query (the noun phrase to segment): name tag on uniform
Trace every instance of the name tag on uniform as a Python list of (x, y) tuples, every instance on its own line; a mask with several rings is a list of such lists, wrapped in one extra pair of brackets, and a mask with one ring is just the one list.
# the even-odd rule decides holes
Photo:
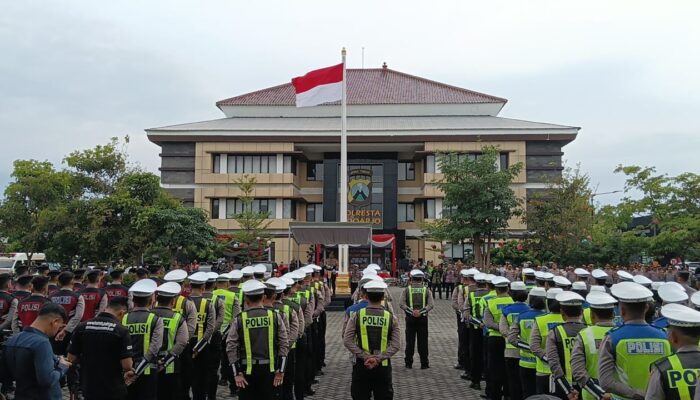
[(377, 316), (365, 315), (362, 320), (362, 324), (366, 326), (375, 327), (384, 327), (386, 322), (385, 318)]
[(132, 335), (137, 334), (143, 334), (147, 333), (148, 329), (148, 324), (146, 323), (136, 323), (134, 324), (128, 324), (129, 335), (130, 334)]
[(270, 325), (270, 321), (268, 317), (266, 316), (262, 316), (264, 317), (259, 317), (247, 318), (245, 321), (245, 328), (260, 328), (267, 327)]
[(423, 289), (421, 288), (412, 288), (411, 291), (412, 294), (421, 294), (423, 293)]
[(683, 381), (686, 385), (691, 386), (696, 386), (697, 382), (698, 375), (700, 372), (700, 370), (696, 369), (687, 369), (683, 370), (671, 370), (667, 372), (668, 379), (670, 388), (677, 388), (679, 382)]
[(665, 353), (665, 349), (662, 342), (627, 342), (626, 345), (627, 349), (627, 353), (632, 355), (636, 354), (643, 355), (653, 354), (664, 355)]

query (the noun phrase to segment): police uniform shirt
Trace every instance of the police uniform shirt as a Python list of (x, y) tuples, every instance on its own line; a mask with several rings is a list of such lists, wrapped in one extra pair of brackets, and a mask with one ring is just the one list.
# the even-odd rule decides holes
[[(559, 328), (554, 328), (549, 333), (546, 340), (546, 351), (548, 362), (554, 378), (558, 378), (566, 375), (565, 370), (565, 360), (560, 359), (560, 354), (559, 352), (560, 346), (565, 346), (566, 344), (558, 341), (565, 338), (561, 338), (554, 332)], [(578, 336), (578, 332), (586, 328), (585, 324), (577, 320), (571, 320), (563, 323), (559, 326), (563, 327), (566, 334), (572, 341)]]
[(72, 333), (81, 321), (84, 313), (85, 307), (85, 301), (83, 296), (79, 294), (75, 312), (72, 317), (70, 317), (64, 329), (68, 332)]
[(78, 357), (81, 368), (83, 396), (90, 399), (124, 399), (127, 395), (127, 389), (123, 379), (123, 373), (120, 361), (132, 357), (132, 349), (131, 340), (127, 329), (112, 314), (104, 312), (97, 315), (94, 319), (80, 323), (74, 332), (67, 352)]
[[(506, 347), (504, 351), (504, 358), (520, 358), (520, 350), (517, 346), (519, 338), (519, 327), (515, 331), (508, 323), (507, 316), (503, 313), (500, 318), (499, 325), (499, 331), (505, 339), (505, 341), (516, 348), (512, 348)], [(517, 320), (514, 320), (513, 326), (518, 326)], [(519, 302), (514, 303), (515, 304), (521, 304), (526, 305), (525, 303)], [(530, 311), (529, 306), (527, 311)]]
[[(20, 314), (21, 310), (20, 303), (21, 302), (30, 298), (31, 297), (43, 298), (46, 304), (47, 303), (51, 302), (47, 297), (40, 293), (31, 293), (30, 296), (25, 297), (17, 302), (17, 310), (11, 324), (13, 335), (21, 331), (23, 327), (20, 318)], [(36, 311), (38, 316), (38, 309), (37, 311)], [(78, 319), (78, 323), (80, 322)]]
[(474, 297), (477, 299), (476, 301), (485, 295), (489, 293), (488, 288), (484, 287), (475, 287), (470, 289), (470, 294), (465, 300), (463, 304), (462, 312), (462, 316), (465, 320), (469, 320), (472, 316), (471, 293), (474, 293)]
[(451, 295), (451, 305), (454, 311), (458, 313), (460, 312), (463, 301), (460, 302), (460, 292), (464, 291), (464, 285), (465, 284), (461, 283), (455, 286)]
[[(245, 358), (246, 354), (246, 350), (238, 328), (243, 323), (241, 322), (242, 314), (232, 320), (233, 325), (236, 329), (229, 329), (228, 335), (226, 339), (226, 352), (230, 363), (232, 364)], [(276, 358), (279, 359), (287, 356), (289, 349), (289, 337), (283, 317), (278, 313), (273, 314), (273, 315), (277, 322), (277, 351)], [(245, 311), (249, 312), (256, 310), (265, 309), (262, 307), (254, 307)]]
[[(282, 305), (288, 305), (291, 309), (291, 318), (296, 319), (296, 328), (295, 335), (292, 335), (293, 332), (289, 332), (290, 344), (299, 339), (303, 336), (304, 323), (303, 316), (303, 311), (300, 304), (298, 304), (288, 298), (284, 298), (282, 301)], [(294, 326), (294, 321), (290, 325), (290, 331), (293, 324)]]
[(289, 316), (284, 312), (285, 304), (281, 301), (274, 301), (273, 307), (278, 310), (283, 317), (287, 329), (289, 344), (288, 342), (289, 348), (296, 341), (298, 337), (299, 327), (299, 322), (295, 311), (292, 306), (288, 306), (289, 308)]
[(16, 314), (18, 302), (18, 299), (14, 298), (9, 292), (4, 291), (0, 291), (0, 295), (4, 299), (0, 299), (2, 303), (0, 310), (0, 331), (7, 330), (11, 329), (13, 321), (14, 321)]
[[(487, 305), (483, 313), (484, 314), (483, 319), (484, 324), (488, 329), (493, 330), (500, 333), (500, 317), (499, 321), (495, 321), (494, 316)], [(508, 293), (497, 294), (494, 298), (506, 298), (510, 297)]]
[[(651, 367), (651, 374), (648, 387), (647, 388), (645, 399), (654, 400), (662, 400), (666, 398), (661, 379), (661, 374), (657, 365)], [(676, 354), (687, 353), (695, 353), (700, 355), (700, 348), (696, 345), (682, 346), (675, 352)], [(698, 398), (696, 390), (695, 398)], [(697, 380), (697, 375), (695, 379)]]
[[(219, 297), (217, 297), (215, 302), (213, 302), (214, 306), (215, 315), (214, 328), (217, 331), (219, 331), (223, 323), (225, 312), (225, 306), (223, 300)], [(204, 292), (203, 297), (211, 300), (213, 295), (212, 292)]]
[[(407, 293), (410, 293), (411, 289), (417, 289), (422, 288), (425, 292), (425, 303), (422, 308), (425, 312), (426, 316), (434, 307), (434, 303), (432, 294), (430, 290), (426, 287), (422, 283), (414, 283), (410, 284), (407, 288), (401, 291), (401, 295), (399, 303), (400, 307), (404, 312), (413, 310), (409, 309), (408, 297)], [(417, 305), (414, 303), (414, 309), (420, 310), (422, 309), (415, 308)]]
[[(468, 301), (468, 294), (477, 289), (475, 283), (470, 285), (463, 285), (462, 290), (457, 290), (460, 288), (458, 287), (454, 289), (458, 291), (456, 302), (459, 308), (455, 310), (461, 313), (465, 306)], [(453, 306), (454, 309), (454, 303)]]
[[(581, 335), (578, 335), (574, 343), (571, 353), (571, 360), (572, 378), (580, 387), (584, 387), (587, 381), (591, 378), (586, 367), (586, 354), (584, 344)], [(611, 328), (615, 326), (614, 322), (609, 322), (600, 322), (595, 326), (609, 327)]]
[[(144, 349), (144, 358), (151, 362), (155, 362), (163, 342), (163, 322), (161, 318), (156, 318), (155, 326), (151, 333), (151, 337), (148, 349)], [(131, 314), (137, 312), (143, 312), (150, 313), (150, 309), (143, 307), (137, 307), (128, 313)], [(139, 357), (141, 355), (136, 354), (135, 357)]]
[[(183, 318), (177, 328), (175, 335), (173, 347), (169, 352), (176, 356), (180, 355), (188, 343), (189, 337), (189, 333), (187, 325)], [(170, 318), (170, 315), (174, 313), (170, 308), (162, 306), (156, 306), (151, 311), (152, 313), (160, 317), (159, 319), (162, 324), (162, 318)], [(163, 343), (166, 344), (168, 339), (165, 333), (166, 326), (163, 323)], [(163, 346), (163, 348), (167, 348), (167, 346)]]
[[(369, 356), (358, 344), (357, 338), (358, 334), (357, 329), (359, 313), (353, 313), (349, 319), (343, 337), (343, 342), (346, 348), (351, 352), (353, 356), (364, 361)], [(396, 316), (390, 313), (391, 323), (386, 351), (373, 355), (381, 361), (389, 359), (399, 351), (401, 343), (400, 330)], [(369, 306), (365, 309), (369, 310), (372, 309), (378, 312), (384, 311), (383, 307)]]
[[(325, 308), (325, 300), (322, 288), (321, 290), (316, 289), (312, 292), (315, 298), (313, 317), (315, 318), (319, 317)], [(317, 283), (312, 280), (311, 285), (313, 286)]]
[[(197, 310), (194, 303), (191, 299), (181, 295), (176, 299), (176, 303), (182, 299), (181, 304), (181, 314), (185, 320), (190, 337), (192, 337), (196, 334), (197, 320)], [(173, 310), (180, 312), (179, 308), (178, 310)]]
[(315, 309), (315, 303), (313, 294), (311, 294), (308, 285), (303, 285), (301, 292), (309, 291), (309, 299), (306, 298), (303, 293), (298, 294), (301, 296), (302, 300), (306, 302), (306, 307), (304, 311), (305, 328), (308, 328), (313, 322), (314, 313)]

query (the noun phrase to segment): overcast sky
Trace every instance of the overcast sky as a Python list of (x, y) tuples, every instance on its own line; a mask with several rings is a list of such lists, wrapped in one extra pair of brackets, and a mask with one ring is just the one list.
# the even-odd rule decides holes
[[(365, 50), (364, 67), (379, 67), (385, 60), (392, 69), (510, 99), (501, 116), (582, 127), (578, 139), (564, 148), (567, 165), (580, 164), (600, 193), (622, 188), (623, 178), (612, 173), (617, 164), (655, 165), (661, 172), (675, 174), (684, 171), (700, 172), (700, 138), (697, 120), (700, 107), (700, 1), (649, 2), (637, 1), (439, 1), (203, 1), (2, 1), (0, 17), (0, 190), (10, 181), (12, 160), (32, 158), (59, 162), (69, 151), (105, 143), (112, 136), (130, 135), (129, 155), (146, 169), (157, 173), (159, 148), (146, 140), (144, 128), (219, 118), (224, 115), (213, 105), (217, 100), (282, 83), (309, 70), (337, 63), (342, 45), (348, 48), (348, 67), (361, 67), (362, 46)], [(614, 201), (618, 195), (600, 196), (597, 201)]]

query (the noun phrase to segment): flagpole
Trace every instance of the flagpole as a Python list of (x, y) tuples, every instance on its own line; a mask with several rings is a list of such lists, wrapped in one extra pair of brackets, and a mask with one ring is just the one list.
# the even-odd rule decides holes
[[(343, 47), (341, 52), (343, 68), (342, 92), (341, 103), (341, 136), (340, 140), (341, 144), (340, 153), (341, 160), (340, 167), (340, 222), (347, 222), (348, 187), (347, 182), (347, 172), (348, 168), (347, 153), (347, 107), (346, 102), (347, 93), (346, 54), (346, 49)], [(340, 272), (347, 273), (348, 269), (348, 245), (343, 245), (339, 247), (338, 258), (340, 262)]]

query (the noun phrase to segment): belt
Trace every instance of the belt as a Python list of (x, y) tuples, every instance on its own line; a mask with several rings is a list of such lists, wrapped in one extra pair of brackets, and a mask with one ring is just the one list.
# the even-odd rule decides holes
[[(257, 360), (255, 360), (255, 359), (251, 361), (252, 365), (268, 365), (270, 364), (270, 360), (265, 359)], [(247, 361), (248, 360), (244, 359), (240, 361), (242, 365), (247, 365)]]

